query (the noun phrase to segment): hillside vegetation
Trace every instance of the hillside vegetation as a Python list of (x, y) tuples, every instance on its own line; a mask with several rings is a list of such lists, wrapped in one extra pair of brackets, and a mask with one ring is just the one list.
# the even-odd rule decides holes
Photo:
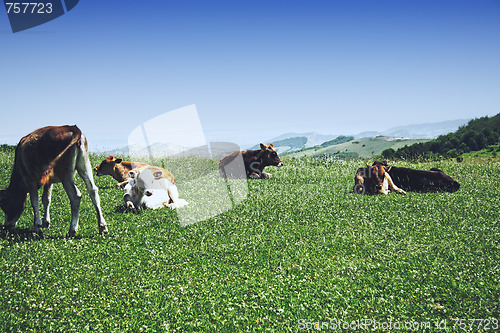
[[(279, 153), (285, 153), (289, 151), (295, 151), (303, 148), (306, 144), (308, 140), (306, 137), (294, 137), (292, 138), (288, 138), (286, 139), (269, 142), (269, 144), (273, 144), (278, 152)], [(252, 150), (260, 149), (260, 145), (256, 145), (250, 148)]]
[(500, 113), (493, 117), (483, 117), (471, 120), (466, 126), (462, 126), (455, 132), (440, 136), (436, 139), (427, 142), (410, 145), (394, 150), (394, 148), (388, 148), (381, 153), (386, 158), (390, 159), (399, 158), (405, 159), (428, 158), (454, 158), (464, 154), (485, 149), (500, 142)]
[[(500, 165), (498, 161), (477, 162), (470, 160), (460, 163), (445, 161), (418, 163), (399, 162), (398, 165), (422, 169), (439, 168), (461, 183), (461, 189), (455, 193), (410, 193), (406, 195), (360, 196), (352, 192), (354, 172), (362, 163), (331, 158), (283, 158), (283, 168), (268, 168), (272, 179), (248, 181), (249, 196), (232, 210), (187, 227), (180, 227), (176, 211), (165, 209), (129, 214), (124, 212), (123, 194), (111, 177), (95, 177), (110, 234), (98, 237), (95, 210), (80, 178), (76, 177), (82, 196), (80, 227), (76, 238), (64, 238), (69, 226), (70, 204), (60, 183), (54, 186), (51, 210), (52, 222), (43, 239), (32, 236), (33, 216), (29, 203), (15, 229), (0, 231), (0, 332), (263, 332), (294, 332), (313, 329), (316, 322), (323, 326), (368, 319), (418, 327), (418, 331), (432, 331), (437, 323), (447, 319), (448, 328), (456, 327), (458, 318), (500, 319), (500, 232), (498, 216), (500, 209)], [(14, 155), (12, 151), (2, 151), (0, 155), (0, 186), (8, 185)], [(475, 322), (473, 331), (485, 333), (484, 322)], [(180, 176), (177, 184), (182, 198), (185, 185)], [(99, 163), (104, 156), (91, 156), (92, 165)]]
[[(380, 137), (369, 137), (357, 139), (353, 139), (352, 137), (344, 137), (337, 141), (333, 140), (331, 145), (327, 142), (319, 146), (308, 148), (292, 154), (290, 155), (295, 157), (302, 156), (315, 156), (332, 155), (341, 158), (369, 158), (375, 155), (380, 155), (385, 150), (389, 148), (394, 149), (408, 145), (429, 141), (426, 139), (406, 139), (378, 136)], [(350, 139), (347, 142), (346, 139)]]

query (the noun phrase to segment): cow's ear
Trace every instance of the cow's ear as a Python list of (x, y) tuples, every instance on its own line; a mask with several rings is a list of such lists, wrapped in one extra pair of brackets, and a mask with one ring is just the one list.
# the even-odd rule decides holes
[(118, 164), (122, 163), (123, 159), (119, 158), (117, 159), (115, 159), (114, 162)]
[(260, 143), (260, 146), (262, 150), (266, 150), (267, 148), (267, 147), (264, 143)]
[(267, 147), (270, 149), (274, 149), (274, 145), (272, 144), (271, 144)]
[(385, 159), (382, 163), (386, 166), (388, 166), (388, 161), (386, 160)]
[(109, 156), (104, 160), (109, 161), (113, 161), (114, 159), (114, 157), (113, 156)]
[(136, 172), (134, 171), (129, 171), (128, 174), (130, 178), (135, 178), (136, 174)]

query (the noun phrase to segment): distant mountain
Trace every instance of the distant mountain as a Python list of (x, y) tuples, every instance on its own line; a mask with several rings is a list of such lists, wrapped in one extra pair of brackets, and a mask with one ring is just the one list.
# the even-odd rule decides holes
[(411, 138), (415, 139), (424, 138), (430, 139), (437, 138), (438, 136), (454, 132), (460, 127), (468, 123), (470, 119), (459, 119), (434, 123), (413, 124), (404, 126), (399, 126), (391, 128), (381, 132), (374, 131), (364, 132), (354, 135), (357, 138), (367, 137), (384, 136), (406, 138)]
[[(322, 144), (323, 142), (335, 139), (338, 136), (334, 135), (326, 135), (314, 132), (309, 132), (305, 133), (286, 133), (276, 137), (268, 140), (262, 143), (269, 144), (273, 144), (278, 152), (279, 154), (288, 153), (311, 147)], [(252, 150), (259, 149), (259, 145), (258, 144), (248, 148)]]
[[(397, 149), (403, 146), (399, 142), (404, 142), (409, 145), (418, 141), (408, 141), (406, 142), (402, 139), (431, 139), (456, 131), (461, 126), (465, 125), (470, 121), (467, 119), (460, 119), (433, 123), (429, 123), (415, 124), (395, 127), (382, 131), (369, 131), (356, 134), (351, 137), (328, 134), (322, 134), (315, 132), (308, 132), (300, 133), (292, 132), (286, 133), (265, 141), (262, 143), (274, 145), (279, 154), (293, 153), (308, 149), (313, 147), (317, 150), (334, 146), (340, 143), (344, 144), (347, 141), (351, 142), (351, 139), (371, 138), (378, 143), (371, 149), (361, 149), (358, 153), (358, 149), (352, 150), (347, 147), (342, 147), (345, 151), (355, 153), (362, 157), (368, 157), (372, 150), (380, 155), (379, 147)], [(175, 147), (163, 145), (151, 145), (152, 154), (167, 153), (171, 155), (182, 150), (181, 147)], [(129, 154), (128, 146), (123, 148), (109, 151), (102, 154), (121, 156)], [(242, 149), (260, 149), (258, 144), (251, 147), (242, 147)], [(332, 151), (337, 152), (339, 149), (325, 149), (326, 154)], [(363, 148), (371, 145), (372, 141), (370, 144), (366, 144)]]
[(140, 146), (130, 146), (105, 151), (99, 154), (106, 155), (112, 155), (116, 157), (131, 156), (138, 157), (161, 156), (208, 156), (208, 148), (205, 146), (192, 148), (188, 147), (185, 147), (173, 144), (154, 143), (148, 147)]
[(331, 140), (337, 137), (337, 135), (327, 135), (314, 132), (297, 133), (289, 132), (273, 138), (268, 140), (270, 142), (264, 142), (267, 144), (277, 141), (297, 137), (305, 137), (310, 141), (316, 141), (320, 143), (330, 140)]
[[(376, 140), (376, 147), (373, 151), (380, 154), (378, 147), (383, 147), (396, 149), (402, 146), (398, 143), (394, 144), (395, 140), (402, 139), (432, 139), (442, 135), (456, 131), (461, 126), (466, 125), (469, 119), (459, 119), (434, 123), (414, 124), (394, 127), (383, 131), (368, 131), (357, 134), (350, 138), (358, 139), (365, 138), (379, 138)], [(264, 143), (268, 144), (272, 143), (280, 154), (298, 152), (313, 147), (317, 149), (338, 144), (335, 140), (342, 140), (349, 137), (340, 136), (327, 134), (327, 135), (314, 132), (298, 133), (290, 132), (278, 136), (268, 140)], [(362, 149), (359, 156), (367, 157), (372, 150)], [(259, 145), (254, 145), (251, 149), (259, 149)], [(409, 141), (405, 144), (411, 144), (419, 141)], [(384, 136), (387, 139), (379, 139)]]

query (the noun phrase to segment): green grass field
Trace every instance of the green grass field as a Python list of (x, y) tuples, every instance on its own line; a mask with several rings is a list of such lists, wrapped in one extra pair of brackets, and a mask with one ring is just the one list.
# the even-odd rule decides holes
[[(32, 211), (29, 205), (14, 231), (1, 230), (0, 247), (0, 331), (29, 332), (126, 332), (223, 332), (256, 331), (287, 332), (309, 331), (318, 326), (326, 331), (333, 331), (333, 324), (364, 320), (413, 326), (413, 330), (444, 332), (434, 327), (446, 319), (447, 331), (492, 331), (496, 319), (500, 319), (500, 161), (496, 160), (467, 160), (461, 163), (450, 161), (415, 164), (396, 162), (397, 165), (426, 169), (437, 166), (463, 185), (458, 192), (376, 196), (360, 196), (352, 193), (354, 172), (364, 163), (314, 158), (295, 159), (285, 158), (282, 169), (270, 168), (271, 180), (250, 180), (248, 198), (234, 209), (205, 221), (186, 227), (180, 227), (175, 212), (167, 209), (130, 214), (124, 212), (122, 194), (111, 177), (95, 177), (110, 234), (99, 237), (95, 212), (81, 179), (76, 182), (83, 195), (78, 235), (72, 239), (65, 239), (69, 226), (69, 201), (60, 184), (55, 185), (51, 210), (51, 226), (41, 239), (32, 236)], [(13, 161), (13, 152), (1, 152), (0, 157), (0, 186), (7, 186)], [(459, 330), (459, 319), (491, 319), (489, 323), (476, 321), (471, 329)], [(100, 157), (92, 156), (93, 166), (100, 162)], [(182, 198), (183, 185), (179, 179), (178, 186)]]

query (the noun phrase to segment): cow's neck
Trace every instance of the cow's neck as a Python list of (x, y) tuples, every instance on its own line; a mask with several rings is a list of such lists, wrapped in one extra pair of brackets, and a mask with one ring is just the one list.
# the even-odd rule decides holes
[(114, 171), (113, 178), (119, 182), (121, 182), (125, 181), (129, 178), (128, 175), (128, 171), (132, 170), (123, 165), (126, 162), (122, 162), (122, 163), (115, 165)]
[(265, 167), (265, 165), (263, 163), (263, 157), (264, 151), (260, 150), (259, 150), (256, 156), (256, 161), (259, 161), (258, 168), (261, 172)]
[(11, 175), (11, 179), (8, 188), (11, 197), (15, 197), (15, 200), (24, 201), (25, 201), (27, 197), (28, 189), (26, 184), (25, 181), (20, 173), (19, 169), (20, 168), (15, 165)]

